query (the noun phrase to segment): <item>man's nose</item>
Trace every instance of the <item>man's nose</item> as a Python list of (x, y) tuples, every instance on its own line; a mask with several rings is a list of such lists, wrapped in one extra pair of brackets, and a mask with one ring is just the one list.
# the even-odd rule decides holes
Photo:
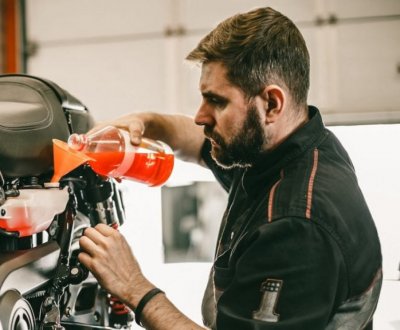
[(215, 124), (215, 119), (213, 115), (213, 111), (212, 108), (203, 101), (200, 105), (198, 109), (194, 119), (196, 124), (202, 126), (208, 125), (209, 126), (214, 126)]

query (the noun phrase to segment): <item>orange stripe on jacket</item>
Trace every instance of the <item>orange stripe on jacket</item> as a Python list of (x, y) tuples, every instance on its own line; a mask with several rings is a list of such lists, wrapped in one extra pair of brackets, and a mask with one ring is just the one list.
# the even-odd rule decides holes
[(316, 173), (318, 165), (318, 158), (319, 152), (318, 154), (318, 149), (314, 149), (314, 156), (313, 165), (311, 173), (309, 180), (307, 194), (306, 213), (305, 215), (307, 219), (310, 219), (311, 217), (312, 197), (313, 191), (313, 186)]
[(268, 222), (270, 222), (272, 221), (273, 207), (273, 202), (276, 189), (279, 184), (282, 180), (284, 176), (283, 172), (283, 168), (280, 173), (280, 178), (272, 187), (270, 191), (268, 203)]

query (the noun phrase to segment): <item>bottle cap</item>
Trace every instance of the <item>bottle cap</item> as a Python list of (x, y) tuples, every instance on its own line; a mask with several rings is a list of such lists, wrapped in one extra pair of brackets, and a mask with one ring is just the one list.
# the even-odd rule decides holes
[(85, 146), (87, 142), (87, 137), (85, 136), (87, 135), (74, 133), (68, 138), (68, 142), (67, 142), (69, 147), (77, 151), (81, 151)]

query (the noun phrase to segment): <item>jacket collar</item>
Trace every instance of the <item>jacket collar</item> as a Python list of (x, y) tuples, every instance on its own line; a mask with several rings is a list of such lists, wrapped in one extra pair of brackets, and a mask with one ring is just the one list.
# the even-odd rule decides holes
[(309, 121), (304, 125), (294, 132), (283, 142), (276, 148), (262, 156), (254, 166), (244, 171), (244, 174), (242, 178), (242, 183), (247, 193), (250, 193), (260, 183), (265, 183), (265, 178), (278, 175), (281, 169), (300, 155), (307, 150), (316, 147), (318, 139), (324, 135), (325, 129), (319, 110), (313, 106), (309, 106)]

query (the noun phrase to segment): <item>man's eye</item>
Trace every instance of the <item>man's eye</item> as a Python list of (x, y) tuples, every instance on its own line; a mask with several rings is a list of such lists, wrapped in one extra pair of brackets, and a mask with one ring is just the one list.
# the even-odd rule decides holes
[(226, 105), (226, 101), (224, 100), (222, 100), (218, 98), (209, 98), (208, 101), (211, 104), (218, 106), (222, 106)]

